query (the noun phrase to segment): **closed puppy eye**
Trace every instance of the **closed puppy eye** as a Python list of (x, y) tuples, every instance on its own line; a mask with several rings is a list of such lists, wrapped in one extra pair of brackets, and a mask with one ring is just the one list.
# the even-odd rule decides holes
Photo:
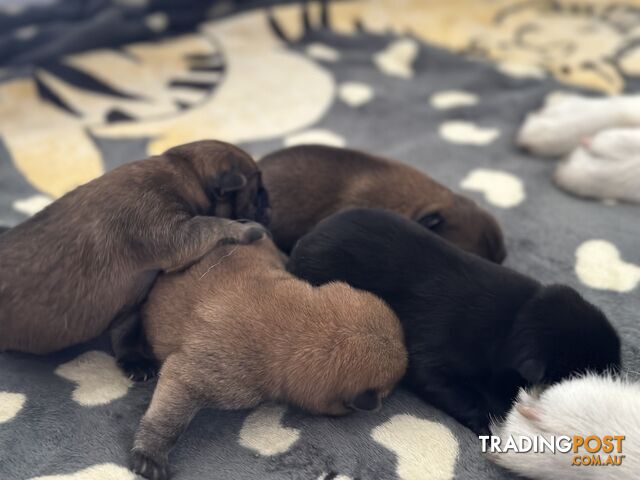
[(425, 215), (417, 221), (428, 229), (434, 229), (444, 223), (444, 219), (440, 213), (436, 212)]

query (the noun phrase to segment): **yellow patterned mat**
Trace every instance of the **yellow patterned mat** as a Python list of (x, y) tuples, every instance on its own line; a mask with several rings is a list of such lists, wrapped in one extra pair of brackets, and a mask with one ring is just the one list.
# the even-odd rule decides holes
[[(429, 43), (492, 61), (514, 74), (539, 76), (550, 73), (559, 80), (575, 85), (609, 93), (622, 92), (625, 87), (624, 75), (640, 76), (640, 0), (615, 1), (605, 0), (357, 0), (333, 3), (331, 7), (332, 27), (341, 32), (353, 33), (358, 22), (368, 31), (383, 32), (390, 30), (399, 34), (409, 33)], [(279, 7), (279, 14), (288, 19), (293, 33), (300, 31), (297, 6)]]
[[(97, 94), (70, 84), (42, 67), (31, 76), (0, 83), (0, 135), (15, 167), (34, 188), (45, 196), (38, 201), (45, 202), (101, 174), (108, 167), (94, 139), (148, 138), (147, 153), (157, 153), (173, 145), (213, 135), (233, 143), (273, 138), (319, 120), (334, 97), (333, 83), (308, 60), (293, 52), (269, 27), (267, 10), (255, 10), (203, 23), (199, 31), (158, 42), (143, 42), (127, 45), (120, 50), (103, 49), (66, 56), (62, 61), (127, 95), (119, 97)], [(387, 32), (412, 35), (425, 42), (495, 63), (504, 72), (517, 77), (554, 77), (569, 84), (606, 93), (629, 91), (630, 79), (640, 79), (640, 0), (618, 2), (587, 0), (377, 0), (363, 1), (351, 0), (330, 2), (331, 28), (341, 34), (356, 35), (359, 29), (374, 33)], [(303, 34), (300, 3), (272, 7), (271, 13), (288, 39), (294, 40)], [(225, 73), (195, 72), (193, 58), (220, 57)], [(184, 79), (209, 81), (213, 86), (210, 90), (176, 86), (174, 80)], [(41, 97), (43, 85), (69, 106), (66, 110)], [(310, 2), (311, 21), (319, 24), (320, 2)], [(129, 121), (109, 121), (109, 112), (125, 112)]]

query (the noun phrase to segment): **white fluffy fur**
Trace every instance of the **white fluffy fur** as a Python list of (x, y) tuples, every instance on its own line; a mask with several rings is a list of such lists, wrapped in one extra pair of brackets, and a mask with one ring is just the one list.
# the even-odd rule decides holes
[(604, 199), (615, 199), (633, 202), (640, 202), (640, 128), (622, 128), (606, 130), (597, 134), (592, 138), (584, 139), (581, 146), (576, 149), (565, 161), (559, 165), (555, 173), (554, 178), (557, 185), (570, 192), (580, 196)]
[(495, 462), (525, 477), (542, 480), (630, 480), (639, 478), (640, 472), (640, 384), (604, 376), (589, 375), (584, 377), (567, 380), (549, 388), (541, 393), (521, 391), (516, 403), (504, 423), (492, 426), (492, 433), (506, 440), (511, 435), (516, 439), (520, 436), (531, 436), (541, 435), (547, 438), (553, 435), (626, 435), (622, 445), (623, 463), (619, 466), (572, 466), (573, 453), (502, 453), (489, 456)]
[(640, 126), (640, 96), (623, 96), (599, 98), (591, 98), (574, 95), (564, 95), (560, 97), (556, 95), (549, 99), (541, 110), (529, 114), (526, 119), (518, 135), (518, 144), (541, 156), (561, 156), (567, 154), (577, 147), (582, 139), (593, 135), (603, 130), (611, 128)]

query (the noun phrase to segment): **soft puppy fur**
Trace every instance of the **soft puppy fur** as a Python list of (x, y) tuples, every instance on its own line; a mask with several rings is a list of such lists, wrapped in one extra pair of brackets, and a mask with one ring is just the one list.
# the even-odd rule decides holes
[(314, 287), (286, 272), (283, 256), (270, 239), (266, 237), (250, 245), (218, 247), (185, 272), (161, 276), (153, 289), (143, 310), (144, 329), (154, 353), (163, 363), (154, 396), (135, 436), (131, 468), (151, 479), (166, 478), (168, 452), (180, 433), (200, 408), (241, 409), (252, 407), (264, 401), (286, 401), (315, 414), (341, 415), (353, 410), (374, 410), (404, 374), (407, 362), (402, 329), (396, 316), (384, 302), (368, 292), (360, 291), (340, 282)]
[(265, 156), (260, 162), (265, 183), (270, 195), (272, 214), (271, 230), (277, 245), (288, 253), (297, 240), (312, 229), (323, 218), (342, 210), (355, 207), (376, 207), (390, 210), (416, 221), (459, 247), (498, 263), (502, 262), (506, 255), (502, 232), (494, 217), (469, 199), (453, 192), (418, 170), (405, 164), (354, 150), (317, 145), (305, 145), (284, 149)]
[(518, 145), (537, 155), (552, 157), (557, 157), (568, 154), (579, 145), (583, 138), (592, 136), (607, 129), (626, 127), (640, 127), (640, 95), (613, 96), (601, 97), (589, 97), (573, 94), (560, 93), (550, 95), (541, 109), (528, 114), (518, 134), (517, 141)]
[[(516, 441), (520, 437), (543, 437), (550, 440), (552, 436), (574, 435), (589, 436), (623, 435), (622, 452), (612, 451), (611, 455), (625, 455), (620, 466), (573, 466), (572, 461), (574, 456), (591, 455), (582, 448), (578, 453), (542, 452), (516, 453), (512, 451), (492, 454), (488, 458), (524, 477), (541, 480), (629, 480), (636, 479), (640, 470), (640, 384), (611, 376), (586, 375), (582, 377), (566, 380), (543, 391), (521, 391), (515, 404), (504, 422), (491, 425), (492, 433), (505, 443), (511, 435)], [(602, 451), (597, 453), (604, 463), (608, 455)]]
[(558, 165), (554, 175), (554, 182), (563, 189), (579, 196), (602, 199), (613, 199), (631, 202), (640, 203), (640, 128), (619, 128), (601, 131), (591, 138), (583, 138), (580, 147), (576, 148), (566, 159)]
[(95, 337), (105, 330), (114, 318), (128, 315), (146, 295), (158, 272), (180, 270), (197, 261), (221, 241), (250, 242), (262, 236), (263, 228), (254, 223), (240, 223), (226, 218), (240, 218), (266, 221), (266, 197), (257, 165), (247, 153), (232, 145), (215, 141), (201, 141), (173, 148), (159, 156), (123, 165), (68, 193), (25, 222), (0, 235), (0, 349), (45, 354)]
[(391, 212), (381, 210), (353, 209), (335, 215), (323, 221), (310, 233), (302, 238), (293, 250), (288, 266), (292, 273), (317, 285), (336, 280), (346, 281), (354, 287), (370, 291), (384, 299), (396, 312), (404, 328), (410, 359), (406, 380), (407, 385), (429, 402), (445, 411), (476, 432), (487, 432), (489, 416), (505, 413), (521, 385), (557, 381), (577, 371), (588, 369), (599, 371), (620, 365), (620, 344), (617, 334), (602, 312), (582, 298), (574, 289), (560, 285), (547, 286), (516, 272), (460, 250), (417, 224)]

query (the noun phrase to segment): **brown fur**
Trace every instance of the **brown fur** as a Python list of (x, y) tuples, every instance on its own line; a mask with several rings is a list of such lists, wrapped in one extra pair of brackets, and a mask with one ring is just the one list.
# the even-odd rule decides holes
[(143, 311), (145, 332), (154, 352), (163, 362), (159, 381), (150, 406), (136, 435), (133, 468), (151, 478), (160, 478), (166, 473), (165, 466), (168, 451), (178, 434), (201, 407), (208, 406), (223, 409), (240, 409), (252, 407), (263, 401), (285, 401), (317, 414), (341, 415), (351, 411), (346, 407), (367, 390), (373, 390), (377, 403), (389, 393), (406, 369), (407, 358), (402, 331), (397, 318), (383, 301), (372, 295), (338, 282), (316, 288), (285, 271), (284, 259), (270, 239), (264, 238), (250, 245), (219, 247), (185, 272), (161, 277), (150, 294)]
[(429, 214), (439, 214), (444, 221), (433, 228), (434, 232), (462, 248), (498, 263), (502, 262), (506, 255), (501, 229), (494, 217), (466, 197), (456, 194), (415, 168), (405, 164), (354, 150), (316, 145), (307, 145), (288, 148), (267, 155), (259, 162), (266, 187), (269, 191), (272, 217), (270, 227), (277, 245), (288, 253), (300, 237), (308, 232), (322, 219), (341, 210), (355, 207), (388, 209), (418, 222)]
[(159, 271), (179, 270), (198, 260), (221, 240), (250, 241), (256, 238), (256, 226), (210, 216), (254, 218), (258, 213), (254, 204), (261, 180), (255, 162), (242, 150), (222, 142), (202, 141), (173, 148), (162, 155), (124, 165), (70, 192), (33, 217), (0, 236), (0, 350), (14, 350), (43, 354), (90, 339), (104, 331), (115, 317), (132, 308), (143, 299)]

